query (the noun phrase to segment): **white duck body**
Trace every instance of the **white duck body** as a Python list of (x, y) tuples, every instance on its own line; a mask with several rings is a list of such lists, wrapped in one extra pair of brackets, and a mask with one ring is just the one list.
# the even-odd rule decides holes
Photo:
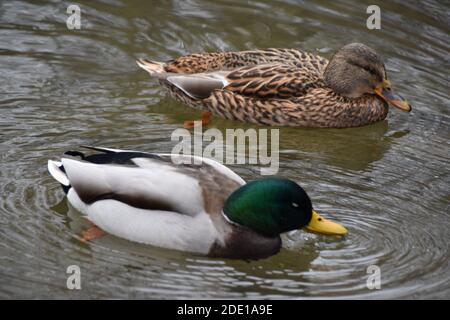
[[(82, 156), (82, 161), (64, 158), (59, 162), (49, 160), (48, 165), (50, 174), (66, 188), (69, 203), (86, 216), (96, 225), (108, 233), (132, 241), (172, 249), (214, 256), (237, 257), (240, 251), (247, 255), (250, 251), (255, 251), (255, 258), (272, 254), (279, 250), (281, 239), (267, 238), (247, 228), (230, 223), (222, 213), (223, 204), (230, 194), (246, 183), (243, 179), (226, 167), (210, 159), (201, 158), (201, 165), (187, 164), (173, 164), (172, 159), (184, 157), (193, 161), (195, 156), (156, 154), (100, 148), (92, 148), (103, 153), (84, 157), (83, 153), (73, 152), (69, 154)], [(260, 252), (253, 250), (256, 244), (266, 246)]]

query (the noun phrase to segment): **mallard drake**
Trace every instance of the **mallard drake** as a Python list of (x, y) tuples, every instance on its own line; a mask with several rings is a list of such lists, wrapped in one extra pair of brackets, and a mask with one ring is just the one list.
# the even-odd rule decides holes
[(409, 112), (411, 108), (410, 104), (392, 91), (382, 58), (372, 49), (361, 43), (353, 43), (340, 48), (329, 61), (319, 56), (296, 49), (273, 49), (237, 52), (201, 53), (188, 55), (166, 62), (157, 62), (144, 59), (137, 60), (137, 64), (162, 83), (176, 99), (189, 105), (204, 110), (203, 123), (207, 123), (209, 112), (228, 119), (265, 125), (338, 128), (362, 126), (385, 119), (390, 105)]
[(225, 166), (211, 159), (173, 154), (158, 154), (102, 148), (88, 147), (99, 152), (86, 156), (80, 152), (67, 152), (73, 156), (81, 156), (81, 159), (63, 158), (59, 161), (48, 160), (48, 171), (63, 186), (70, 204), (87, 216), (90, 221), (107, 233), (136, 242), (215, 257), (243, 259), (254, 259), (265, 258), (278, 252), (282, 244), (280, 234), (292, 230), (303, 228), (313, 232), (331, 235), (345, 235), (348, 231), (341, 225), (321, 217), (313, 208), (309, 196), (298, 184), (288, 179), (271, 177), (246, 183), (242, 178)]

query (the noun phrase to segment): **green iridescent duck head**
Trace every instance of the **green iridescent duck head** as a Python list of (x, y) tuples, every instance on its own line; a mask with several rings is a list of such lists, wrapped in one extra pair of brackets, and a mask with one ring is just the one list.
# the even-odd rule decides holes
[(233, 222), (247, 227), (257, 232), (266, 236), (276, 236), (285, 232), (297, 229), (304, 228), (308, 231), (330, 235), (344, 235), (348, 232), (342, 225), (323, 218), (316, 212), (313, 209), (311, 201), (305, 190), (296, 183), (290, 180), (282, 178), (267, 178), (256, 180), (248, 183), (237, 190), (227, 199), (223, 209), (224, 213), (229, 220)]
[(371, 94), (376, 95), (387, 103), (404, 111), (411, 111), (411, 105), (399, 95), (392, 91), (390, 82), (387, 78), (385, 67), (383, 60), (374, 50), (363, 44), (359, 43), (352, 43), (343, 47), (335, 53), (328, 64), (324, 72), (324, 78), (325, 84), (335, 92), (346, 97), (353, 98), (357, 98), (367, 94)]

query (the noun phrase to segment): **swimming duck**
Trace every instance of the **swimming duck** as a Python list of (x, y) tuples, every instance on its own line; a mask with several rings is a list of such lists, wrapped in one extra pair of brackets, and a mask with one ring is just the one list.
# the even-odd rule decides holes
[(65, 153), (82, 159), (63, 158), (59, 161), (48, 160), (48, 172), (60, 183), (67, 194), (68, 202), (86, 216), (96, 226), (107, 233), (136, 242), (215, 257), (242, 259), (260, 259), (276, 254), (280, 249), (282, 242), (279, 234), (302, 228), (312, 232), (334, 235), (345, 235), (348, 231), (341, 225), (321, 217), (313, 208), (309, 196), (295, 181), (277, 177), (267, 178), (246, 183), (241, 177), (225, 166), (211, 159), (173, 154), (159, 154), (92, 147), (88, 147), (98, 152), (87, 156), (77, 150)]
[[(319, 56), (296, 49), (271, 49), (250, 51), (190, 54), (167, 62), (157, 62), (144, 59), (137, 60), (137, 64), (162, 83), (176, 99), (190, 106), (204, 110), (201, 121), (206, 125), (212, 113), (228, 119), (265, 125), (311, 127), (340, 128), (362, 126), (385, 119), (390, 105), (409, 112), (412, 106), (392, 91), (382, 58), (372, 49), (362, 43), (351, 43), (339, 49), (329, 61)], [(193, 122), (186, 122), (185, 126), (192, 127)]]

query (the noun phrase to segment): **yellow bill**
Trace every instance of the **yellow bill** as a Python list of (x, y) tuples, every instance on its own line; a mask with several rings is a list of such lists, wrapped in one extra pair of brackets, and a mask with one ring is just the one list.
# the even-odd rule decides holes
[(315, 211), (313, 210), (312, 218), (310, 222), (304, 229), (310, 232), (312, 232), (327, 235), (346, 235), (348, 231), (343, 225), (337, 223), (330, 220), (326, 219), (321, 216)]

